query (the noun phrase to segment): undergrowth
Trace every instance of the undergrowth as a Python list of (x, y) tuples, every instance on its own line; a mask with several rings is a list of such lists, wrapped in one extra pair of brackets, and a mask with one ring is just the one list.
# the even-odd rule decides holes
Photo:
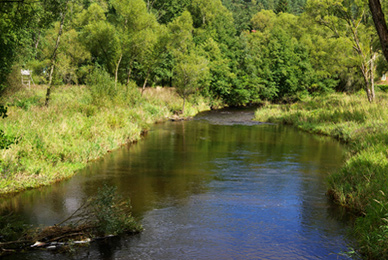
[(355, 237), (359, 243), (359, 250), (367, 259), (388, 259), (388, 154), (388, 95), (380, 91), (374, 103), (369, 103), (364, 95), (359, 94), (355, 95), (337, 94), (322, 97), (312, 98), (294, 104), (280, 105), (267, 105), (257, 111), (255, 115), (256, 120), (275, 123), (290, 124), (309, 132), (331, 136), (348, 144), (349, 150), (348, 158), (343, 167), (336, 173), (328, 176), (328, 195), (338, 203), (356, 212), (359, 216), (355, 224), (354, 231)]

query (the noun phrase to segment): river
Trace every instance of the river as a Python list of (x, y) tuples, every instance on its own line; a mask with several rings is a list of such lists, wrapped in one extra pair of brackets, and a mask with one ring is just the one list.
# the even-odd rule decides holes
[(329, 138), (303, 133), (291, 127), (254, 122), (250, 120), (253, 116), (253, 109), (240, 110), (227, 109), (202, 113), (189, 122), (169, 122), (155, 125), (142, 141), (118, 150), (91, 164), (71, 179), (52, 186), (25, 192), (13, 197), (0, 200), (0, 209), (14, 212), (31, 225), (52, 225), (60, 222), (80, 206), (84, 199), (95, 194), (103, 184), (116, 186), (121, 195), (131, 199), (134, 216), (139, 219), (145, 229), (141, 234), (133, 236), (123, 236), (96, 242), (71, 254), (60, 254), (49, 251), (38, 251), (4, 257), (4, 259), (142, 259), (285, 259), (349, 259), (343, 252), (349, 251), (352, 243), (346, 236), (349, 225), (349, 218), (342, 209), (331, 204), (326, 197), (325, 177), (339, 168), (343, 162), (345, 149), (340, 143)]

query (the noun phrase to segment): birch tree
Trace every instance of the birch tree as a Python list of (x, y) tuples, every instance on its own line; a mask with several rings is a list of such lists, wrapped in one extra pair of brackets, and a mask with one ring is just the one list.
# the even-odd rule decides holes
[(197, 91), (201, 86), (205, 85), (209, 77), (208, 61), (203, 57), (198, 55), (194, 52), (188, 54), (184, 54), (180, 56), (178, 61), (174, 69), (174, 78), (176, 90), (179, 96), (183, 99), (182, 110), (182, 114), (184, 114), (186, 100), (189, 96)]
[(364, 0), (357, 1), (343, 0), (312, 0), (307, 3), (307, 12), (314, 18), (316, 22), (332, 30), (338, 38), (342, 37), (346, 38), (353, 48), (355, 54), (353, 58), (364, 78), (364, 87), (369, 101), (372, 103), (375, 97), (374, 86), (374, 71), (375, 67), (376, 51), (374, 47), (375, 36), (376, 34), (373, 27), (369, 21), (370, 16), (367, 2)]
[(45, 101), (45, 106), (49, 106), (50, 97), (52, 86), (52, 82), (55, 65), (57, 56), (57, 52), (59, 47), (61, 36), (63, 32), (63, 29), (68, 9), (69, 0), (65, 0), (65, 2), (59, 4), (59, 8), (61, 9), (60, 16), (60, 24), (56, 42), (50, 62), (49, 78)]

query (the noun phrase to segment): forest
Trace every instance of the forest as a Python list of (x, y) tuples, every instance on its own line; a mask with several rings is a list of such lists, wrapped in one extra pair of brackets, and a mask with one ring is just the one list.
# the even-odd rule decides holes
[(0, 26), (0, 84), (3, 95), (16, 89), (13, 80), (21, 69), (32, 70), (34, 83), (48, 85), (46, 104), (48, 104), (51, 86), (92, 84), (93, 71), (103, 71), (108, 74), (111, 80), (124, 87), (135, 82), (139, 87), (174, 86), (182, 97), (187, 97), (198, 90), (202, 96), (210, 98), (213, 103), (237, 106), (267, 101), (289, 103), (308, 97), (335, 92), (355, 92), (361, 89), (365, 90), (370, 101), (374, 98), (374, 80), (379, 78), (385, 71), (386, 67), (367, 1), (322, 1), (318, 0), (302, 1), (268, 1), (216, 0), (212, 1), (198, 0), (173, 1), (153, 0), (119, 0), (105, 1), (55, 0), (34, 1), (24, 0), (19, 1), (1, 1)]

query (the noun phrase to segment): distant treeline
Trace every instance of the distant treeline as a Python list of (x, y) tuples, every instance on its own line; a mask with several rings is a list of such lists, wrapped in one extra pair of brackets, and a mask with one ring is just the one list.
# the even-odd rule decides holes
[(127, 85), (131, 82), (136, 82), (138, 86), (176, 86), (183, 98), (196, 91), (215, 101), (231, 105), (241, 105), (265, 101), (290, 102), (309, 96), (336, 91), (353, 91), (365, 89), (371, 102), (374, 97), (374, 81), (385, 69), (386, 63), (380, 56), (380, 48), (367, 1), (313, 0), (250, 0), (45, 0), (37, 1), (33, 0), (9, 1), (0, 0), (0, 85), (3, 92), (12, 89), (21, 67), (33, 70), (34, 81), (38, 84), (88, 84), (95, 69), (106, 71), (117, 84)]

